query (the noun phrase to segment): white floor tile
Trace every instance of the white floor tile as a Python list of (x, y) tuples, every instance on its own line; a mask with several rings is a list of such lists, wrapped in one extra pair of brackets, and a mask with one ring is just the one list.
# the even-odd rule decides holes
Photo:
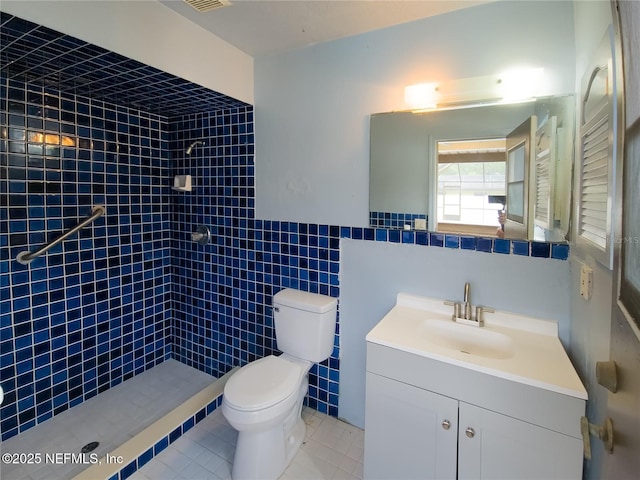
[(207, 449), (192, 439), (187, 437), (183, 441), (174, 443), (175, 449), (177, 450), (189, 458), (193, 460), (200, 456), (202, 453), (207, 452)]
[(215, 473), (216, 477), (222, 480), (231, 480), (231, 474), (232, 464), (229, 462), (224, 462), (216, 471)]
[(214, 453), (206, 450), (201, 456), (196, 459), (196, 463), (197, 462), (210, 472), (213, 473), (217, 472), (223, 464), (230, 464), (225, 459)]
[[(357, 480), (362, 479), (363, 431), (336, 419), (305, 408), (302, 413), (307, 427), (307, 439), (281, 477), (281, 480)], [(155, 480), (156, 463), (161, 462), (164, 467), (180, 473), (173, 480), (215, 480), (219, 479), (230, 480), (231, 470), (237, 432), (229, 426), (221, 411), (217, 410), (180, 438), (165, 451), (146, 465), (139, 473)], [(185, 458), (189, 458), (191, 462), (188, 466), (184, 465)], [(198, 451), (198, 455), (190, 455), (193, 451)], [(143, 476), (140, 480), (146, 480)]]
[(177, 472), (162, 462), (157, 458), (152, 460), (149, 464), (145, 465), (137, 474), (145, 475), (147, 477), (154, 480), (171, 480), (177, 476)]
[(357, 461), (362, 462), (364, 457), (364, 448), (358, 445), (354, 444), (352, 444), (346, 451), (346, 456)]
[(176, 449), (169, 447), (158, 456), (158, 458), (161, 462), (170, 467), (177, 472), (181, 472), (185, 468), (192, 463), (191, 459)]
[(180, 471), (181, 475), (186, 478), (192, 480), (198, 480), (200, 479), (205, 480), (211, 477), (211, 472), (198, 463), (194, 462), (186, 467)]

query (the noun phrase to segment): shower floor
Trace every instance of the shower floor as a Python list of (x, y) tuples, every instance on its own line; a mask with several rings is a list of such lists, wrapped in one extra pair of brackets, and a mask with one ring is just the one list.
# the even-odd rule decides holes
[(22, 479), (26, 480), (57, 479), (71, 478), (89, 466), (75, 463), (59, 455), (67, 453), (78, 454), (84, 445), (96, 441), (100, 444), (93, 452), (100, 458), (109, 453), (215, 381), (214, 377), (174, 360), (168, 360), (80, 404), (21, 434), (2, 442), (2, 453), (41, 454), (41, 462), (37, 464), (0, 464), (0, 477), (4, 480)]

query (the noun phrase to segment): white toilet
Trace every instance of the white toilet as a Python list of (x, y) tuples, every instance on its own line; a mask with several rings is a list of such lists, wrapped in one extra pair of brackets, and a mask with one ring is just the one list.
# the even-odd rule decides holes
[(302, 404), (308, 388), (308, 373), (313, 363), (321, 362), (332, 354), (336, 320), (337, 300), (332, 297), (289, 289), (284, 289), (273, 296), (273, 309), (277, 347), (284, 353), (279, 356), (270, 355), (245, 365), (229, 378), (224, 389), (222, 412), (231, 426), (239, 432), (231, 476), (235, 480), (256, 479), (275, 480), (283, 473), (297, 451), (305, 436), (305, 424), (301, 417)]

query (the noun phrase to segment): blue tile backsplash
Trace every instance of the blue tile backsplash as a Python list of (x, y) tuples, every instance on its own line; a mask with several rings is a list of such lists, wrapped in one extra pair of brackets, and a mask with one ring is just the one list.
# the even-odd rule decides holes
[[(273, 293), (287, 287), (339, 297), (340, 238), (345, 238), (567, 260), (569, 246), (400, 230), (385, 224), (369, 228), (255, 219), (254, 125), (253, 107), (78, 40), (2, 13), (0, 19), (2, 75), (0, 87), (0, 378), (6, 397), (0, 411), (2, 439), (9, 438), (171, 357), (217, 376), (245, 363), (277, 351), (271, 306)], [(307, 404), (323, 412), (338, 416), (340, 323), (338, 319), (332, 357), (311, 369)], [(26, 267), (14, 261), (19, 251), (36, 249), (89, 215), (93, 205), (106, 205), (106, 215)], [(172, 191), (173, 175), (192, 174), (194, 185), (192, 192)], [(211, 228), (212, 243), (201, 247), (189, 237), (199, 224)], [(186, 155), (186, 147), (197, 139), (206, 142)]]
[(385, 228), (404, 228), (408, 225), (411, 229), (415, 228), (415, 219), (422, 219), (426, 222), (427, 218), (426, 214), (416, 213), (381, 212), (369, 211), (369, 225), (374, 228), (378, 227)]

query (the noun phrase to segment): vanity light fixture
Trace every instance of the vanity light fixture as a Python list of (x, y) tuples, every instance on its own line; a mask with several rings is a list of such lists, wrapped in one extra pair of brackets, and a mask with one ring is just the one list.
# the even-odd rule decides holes
[(499, 79), (498, 90), (503, 102), (513, 102), (526, 100), (534, 98), (540, 94), (540, 87), (544, 74), (544, 68), (535, 68), (531, 69), (526, 69), (510, 70), (499, 75)]
[(540, 93), (540, 86), (544, 71), (541, 67), (533, 69), (527, 69), (511, 70), (498, 75), (490, 75), (450, 80), (438, 83), (432, 82), (413, 85), (405, 87), (405, 104), (415, 112), (427, 111), (442, 107), (466, 106), (475, 104), (508, 103), (531, 100)]
[(438, 83), (422, 83), (420, 84), (412, 85), (405, 87), (405, 103), (413, 109), (428, 110), (437, 108), (438, 90)]

